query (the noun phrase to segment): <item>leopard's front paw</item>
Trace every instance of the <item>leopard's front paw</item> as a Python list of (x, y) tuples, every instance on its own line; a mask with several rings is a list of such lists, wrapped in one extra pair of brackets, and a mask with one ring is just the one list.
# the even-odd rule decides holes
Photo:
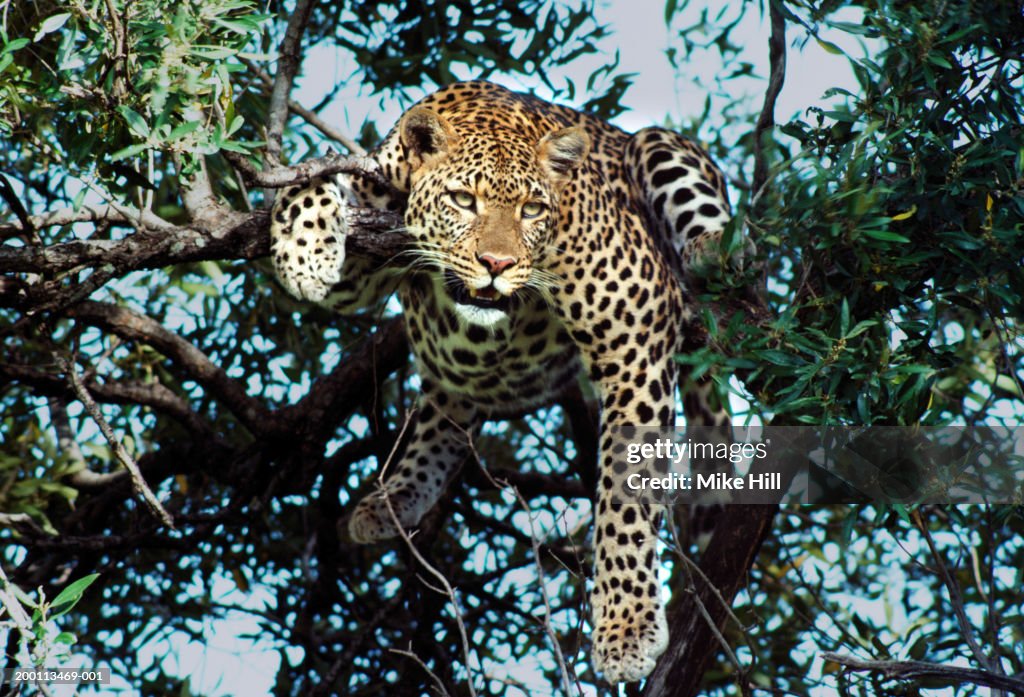
[(704, 277), (712, 274), (715, 270), (731, 272), (741, 272), (755, 259), (757, 252), (756, 246), (750, 238), (745, 236), (730, 250), (723, 249), (722, 240), (723, 231), (709, 231), (688, 242), (682, 253), (683, 263), (688, 273), (698, 277)]
[(271, 225), (271, 249), (273, 261), (278, 278), (287, 291), (296, 298), (317, 302), (323, 300), (341, 279), (341, 271), (345, 257), (346, 221), (347, 205), (336, 183), (328, 180), (317, 180), (305, 188), (295, 187), (286, 190), (275, 203)]
[(611, 618), (599, 623), (595, 629), (593, 644), (593, 660), (595, 668), (610, 684), (635, 682), (647, 677), (653, 670), (657, 661), (668, 645), (668, 629), (663, 608), (657, 607), (642, 613), (627, 614), (619, 619)]
[[(408, 530), (419, 524), (421, 515), (412, 505), (412, 500), (407, 489), (399, 488), (386, 494), (379, 491), (368, 495), (358, 503), (348, 522), (348, 532), (354, 542), (361, 544), (368, 544), (397, 536), (399, 532), (396, 526), (396, 521)], [(389, 499), (385, 500), (385, 494)]]

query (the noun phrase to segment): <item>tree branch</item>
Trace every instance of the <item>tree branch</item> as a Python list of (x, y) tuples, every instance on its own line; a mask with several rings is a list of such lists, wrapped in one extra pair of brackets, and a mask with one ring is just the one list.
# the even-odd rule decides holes
[[(222, 234), (214, 236), (191, 227), (174, 227), (142, 230), (117, 240), (79, 240), (47, 246), (0, 246), (0, 274), (23, 273), (56, 276), (75, 269), (92, 267), (110, 269), (109, 276), (120, 275), (134, 270), (160, 268), (170, 265), (207, 260), (257, 259), (269, 255), (269, 211), (260, 210), (245, 214), (240, 214)], [(388, 232), (401, 228), (401, 216), (395, 213), (368, 209), (353, 209), (349, 218), (351, 228), (346, 240), (347, 253), (386, 263), (409, 246), (408, 236), (399, 232)], [(59, 288), (59, 280), (41, 284), (0, 277), (4, 281), (0, 304), (10, 306), (34, 307), (52, 298)], [(128, 222), (111, 209), (94, 212), (108, 220), (124, 224)], [(48, 216), (50, 225), (67, 224), (74, 215), (60, 216), (55, 213)]]
[(769, 166), (764, 148), (766, 139), (774, 125), (774, 112), (777, 99), (784, 83), (786, 66), (785, 17), (782, 10), (782, 0), (769, 0), (769, 9), (771, 32), (769, 43), (770, 76), (763, 106), (755, 127), (754, 136), (754, 151), (755, 167), (752, 185), (753, 199), (756, 203), (767, 181)]
[(821, 654), (822, 659), (844, 666), (852, 671), (862, 671), (877, 672), (890, 679), (912, 680), (917, 679), (943, 680), (951, 684), (974, 684), (1007, 691), (1012, 694), (1024, 695), (1024, 679), (994, 674), (988, 671), (917, 661), (867, 661), (848, 656), (827, 652)]
[(277, 64), (277, 74), (272, 92), (268, 110), (267, 131), (267, 143), (265, 151), (265, 161), (271, 165), (279, 164), (282, 145), (282, 137), (288, 116), (288, 103), (294, 80), (302, 61), (301, 45), (304, 32), (311, 16), (314, 0), (298, 0), (290, 16), (284, 38), (281, 44)]
[(227, 406), (236, 417), (253, 433), (265, 432), (272, 421), (269, 410), (260, 402), (248, 396), (243, 387), (195, 346), (152, 319), (113, 304), (93, 301), (86, 301), (69, 310), (69, 316), (85, 323), (104, 328), (127, 340), (148, 344), (173, 361), (191, 377)]
[(156, 518), (169, 528), (174, 528), (173, 520), (147, 484), (135, 460), (131, 457), (102, 414), (99, 407), (85, 388), (74, 364), (59, 353), (55, 352), (54, 357), (58, 364), (64, 372), (74, 393), (95, 422), (117, 458), (129, 473), (134, 491), (144, 502)]
[(262, 170), (243, 155), (229, 151), (222, 151), (222, 155), (245, 176), (249, 184), (269, 188), (281, 188), (298, 184), (304, 184), (315, 178), (340, 173), (355, 173), (389, 189), (393, 188), (390, 182), (381, 175), (378, 162), (366, 155), (343, 155), (333, 152), (319, 158), (309, 159), (292, 166), (285, 166), (278, 164), (267, 164)]
[(941, 553), (936, 546), (919, 508), (911, 512), (911, 519), (923, 537), (936, 564), (939, 577), (947, 590), (952, 608), (961, 631), (961, 635), (969, 648), (978, 665), (998, 673), (1002, 670), (998, 661), (989, 660), (976, 638), (974, 629), (967, 615), (959, 585), (952, 576)]
[[(145, 406), (176, 419), (192, 433), (207, 441), (217, 440), (216, 434), (191, 408), (187, 400), (159, 382), (123, 381), (98, 382), (93, 379), (85, 382), (85, 388), (98, 401), (104, 403)], [(35, 366), (12, 363), (0, 363), (0, 376), (32, 386), (40, 394), (51, 395), (50, 414), (59, 437), (59, 444), (62, 450), (70, 451), (74, 460), (81, 462), (84, 458), (71, 432), (66, 412), (66, 399), (75, 397), (66, 381)], [(83, 479), (87, 479), (91, 473), (93, 477), (108, 477), (89, 472)], [(114, 475), (119, 479), (124, 473), (119, 472)]]
[[(322, 119), (314, 112), (304, 107), (293, 100), (289, 100), (288, 105), (289, 110), (298, 115), (328, 138), (341, 144), (349, 152), (355, 155), (365, 155), (367, 151), (346, 134), (335, 128)], [(268, 74), (255, 62), (243, 57), (238, 58), (263, 84), (267, 88), (268, 92), (272, 90), (274, 82)]]
[[(728, 550), (728, 553), (702, 555), (700, 567), (703, 573), (694, 575), (696, 598), (684, 598), (670, 617), (670, 635), (673, 640), (644, 687), (643, 697), (690, 697), (696, 694), (708, 663), (714, 655), (717, 647), (715, 636), (728, 618), (729, 608), (723, 604), (731, 601), (741, 587), (762, 543), (769, 533), (778, 507), (773, 505), (735, 505), (727, 506), (717, 522), (708, 550)], [(707, 621), (698, 608), (698, 600), (706, 609), (712, 621)]]

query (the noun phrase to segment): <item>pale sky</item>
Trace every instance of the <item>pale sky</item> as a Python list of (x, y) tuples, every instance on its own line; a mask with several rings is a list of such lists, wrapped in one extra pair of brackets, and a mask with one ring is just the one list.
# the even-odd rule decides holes
[[(721, 67), (716, 48), (697, 53), (678, 76), (666, 58), (666, 48), (679, 41), (674, 35), (678, 29), (696, 23), (702, 7), (710, 5), (716, 8), (708, 13), (714, 16), (724, 4), (713, 0), (695, 1), (673, 25), (673, 38), (664, 23), (664, 0), (598, 0), (596, 19), (610, 28), (613, 34), (601, 44), (606, 53), (582, 57), (568, 68), (548, 72), (556, 86), (563, 84), (566, 77), (573, 79), (579, 91), (585, 87), (586, 78), (618, 49), (620, 56), (620, 72), (637, 73), (621, 104), (630, 109), (615, 119), (616, 124), (629, 131), (663, 123), (667, 116), (679, 123), (698, 117), (714, 75)], [(376, 121), (383, 133), (403, 112), (399, 104), (381, 104), (379, 97), (360, 96), (355, 62), (347, 61), (340, 51), (328, 47), (311, 51), (294, 97), (304, 105), (313, 106), (336, 84), (352, 81), (352, 85), (339, 92), (322, 116), (355, 136), (366, 116)], [(846, 58), (826, 52), (812, 40), (801, 53), (793, 45), (794, 38), (802, 38), (803, 29), (789, 25), (787, 36), (789, 46), (786, 82), (777, 104), (776, 120), (783, 123), (811, 105), (818, 104), (826, 89), (841, 86), (854, 90), (856, 85)], [(756, 110), (761, 108), (768, 70), (768, 28), (756, 9), (749, 6), (744, 19), (733, 32), (733, 40), (750, 46), (744, 59), (754, 64), (760, 78), (731, 81), (732, 96), (749, 95)], [(518, 90), (537, 90), (538, 96), (547, 97), (543, 83), (520, 77), (491, 76), (493, 80)], [(854, 55), (862, 53), (853, 36), (823, 30), (822, 36)], [(471, 71), (456, 71), (462, 79), (477, 77)], [(732, 3), (727, 17), (736, 16), (738, 3)], [(856, 21), (856, 15), (850, 11), (847, 21)], [(581, 102), (590, 97), (576, 93)], [(699, 44), (707, 39), (692, 37)], [(695, 77), (705, 86), (695, 84)]]

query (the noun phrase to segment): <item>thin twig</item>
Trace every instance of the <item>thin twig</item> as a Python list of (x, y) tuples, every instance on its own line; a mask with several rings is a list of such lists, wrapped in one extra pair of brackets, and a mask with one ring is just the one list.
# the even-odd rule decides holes
[(839, 664), (853, 671), (867, 671), (881, 673), (885, 678), (906, 680), (926, 678), (933, 680), (939, 679), (956, 684), (974, 684), (1007, 691), (1012, 694), (1024, 695), (1024, 680), (995, 674), (989, 671), (917, 661), (868, 661), (829, 652), (820, 654), (824, 660)]
[[(330, 139), (336, 141), (354, 155), (365, 155), (366, 151), (359, 144), (342, 132), (332, 126), (322, 119), (314, 112), (302, 106), (293, 100), (288, 100), (288, 108)], [(264, 84), (268, 91), (272, 89), (274, 83), (271, 77), (255, 62), (243, 57), (239, 60), (247, 66), (252, 73)]]
[(582, 690), (577, 676), (566, 664), (552, 621), (553, 614), (551, 601), (546, 585), (546, 575), (541, 562), (540, 541), (535, 526), (534, 517), (526, 501), (516, 487), (506, 483), (506, 488), (513, 493), (526, 515), (530, 528), (530, 535), (533, 557), (544, 608), (544, 629), (549, 638), (559, 667), (565, 693), (569, 697), (572, 693), (572, 684), (576, 684), (578, 694), (582, 697)]
[(963, 637), (967, 644), (978, 665), (984, 668), (992, 668), (998, 671), (1002, 667), (991, 665), (977, 641), (971, 623), (967, 617), (959, 587), (951, 575), (943, 557), (937, 548), (919, 509), (911, 512), (911, 517), (925, 541), (936, 564), (940, 579), (947, 590), (951, 604)]
[[(467, 440), (472, 457), (479, 466), (482, 472), (495, 488), (508, 490), (513, 493), (527, 517), (530, 527), (530, 541), (541, 595), (545, 610), (544, 629), (551, 642), (553, 651), (559, 666), (566, 697), (572, 695), (572, 683), (576, 684), (578, 693), (582, 695), (577, 675), (568, 668), (552, 623), (553, 612), (549, 594), (546, 587), (546, 577), (541, 561), (540, 541), (535, 528), (532, 512), (518, 488), (506, 481), (501, 482), (493, 478), (484, 466), (473, 442), (473, 436), (469, 431), (456, 424)], [(438, 405), (434, 404), (434, 409), (439, 409)]]
[(467, 686), (471, 695), (476, 697), (476, 692), (473, 685), (471, 661), (471, 649), (456, 592), (446, 577), (437, 569), (429, 563), (413, 543), (412, 537), (403, 527), (392, 504), (383, 480), (384, 474), (388, 468), (396, 452), (404, 434), (416, 412), (414, 409), (406, 418), (402, 428), (388, 457), (378, 476), (378, 484), (381, 496), (393, 525), (415, 559), (422, 567), (439, 581), (443, 589), (442, 594), (447, 596), (452, 606), (454, 617), (460, 634), (467, 676)]
[(173, 519), (150, 489), (137, 465), (102, 414), (100, 409), (83, 384), (74, 366), (60, 352), (54, 352), (54, 358), (67, 378), (72, 389), (87, 411), (96, 423), (117, 458), (130, 473), (133, 488), (137, 495), (141, 496), (153, 515), (167, 527), (174, 528)]
[(446, 689), (443, 682), (426, 664), (419, 656), (410, 650), (404, 650), (391, 648), (387, 650), (392, 653), (410, 658), (415, 662), (427, 673), (437, 686), (440, 692), (443, 697), (450, 697), (450, 693)]

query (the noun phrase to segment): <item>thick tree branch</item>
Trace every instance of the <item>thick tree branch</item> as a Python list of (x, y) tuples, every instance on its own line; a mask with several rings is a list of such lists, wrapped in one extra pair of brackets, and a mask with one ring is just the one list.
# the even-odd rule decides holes
[[(23, 273), (58, 274), (82, 267), (112, 266), (123, 273), (134, 270), (159, 268), (169, 265), (206, 260), (258, 259), (269, 254), (269, 211), (254, 211), (239, 218), (227, 233), (215, 238), (192, 227), (174, 227), (144, 230), (117, 240), (79, 240), (42, 247), (28, 246), (0, 246), (0, 273)], [(352, 228), (346, 242), (348, 253), (370, 257), (383, 262), (408, 248), (408, 239), (403, 233), (382, 231), (401, 228), (401, 215), (371, 209), (354, 209), (349, 217)], [(123, 218), (112, 216), (106, 219), (127, 224)]]
[(272, 421), (268, 410), (263, 404), (247, 395), (244, 386), (229, 377), (227, 373), (196, 347), (149, 317), (137, 314), (126, 308), (108, 303), (86, 301), (69, 310), (69, 316), (86, 323), (110, 331), (127, 340), (148, 344), (169, 358), (187, 374), (227, 406), (252, 433), (264, 432)]
[[(133, 380), (100, 382), (92, 379), (85, 382), (86, 390), (100, 403), (145, 406), (177, 420), (193, 434), (206, 441), (216, 440), (217, 436), (207, 423), (192, 410), (187, 400), (159, 382), (144, 382)], [(66, 400), (75, 397), (66, 381), (35, 366), (0, 362), (0, 377), (30, 385), (40, 394), (52, 396), (50, 408), (51, 419), (58, 430), (59, 442), (62, 449), (75, 451), (72, 457), (80, 462), (83, 458), (67, 421)], [(116, 476), (121, 477), (120, 471)]]
[(70, 208), (62, 208), (35, 216), (20, 219), (19, 224), (0, 224), (0, 235), (5, 237), (44, 228), (61, 226), (84, 222), (105, 222), (155, 230), (174, 231), (176, 226), (151, 212), (106, 204), (93, 206), (85, 205), (78, 209)]
[(288, 116), (288, 103), (294, 80), (299, 70), (302, 60), (302, 39), (312, 11), (314, 0), (298, 0), (290, 16), (284, 38), (279, 49), (276, 78), (272, 92), (268, 112), (267, 131), (266, 162), (272, 165), (279, 163), (282, 146), (282, 137)]
[(996, 674), (988, 671), (917, 661), (869, 661), (827, 652), (820, 655), (824, 660), (839, 664), (853, 671), (877, 672), (889, 679), (908, 680), (916, 680), (927, 679), (931, 681), (940, 680), (952, 685), (967, 684), (981, 685), (998, 690), (1003, 690), (1015, 695), (1024, 695), (1024, 679)]
[[(193, 225), (210, 232), (215, 236), (220, 232), (230, 229), (231, 224), (224, 225), (225, 221), (235, 221), (240, 214), (217, 201), (204, 159), (200, 157), (197, 169), (189, 175), (181, 174), (179, 178), (181, 189), (181, 199)], [(179, 160), (178, 167), (180, 172), (182, 166)]]
[(776, 102), (784, 82), (786, 66), (785, 19), (782, 8), (782, 0), (770, 0), (769, 9), (771, 32), (769, 43), (770, 76), (763, 106), (755, 127), (754, 136), (754, 151), (755, 167), (752, 188), (755, 203), (760, 196), (767, 181), (769, 168), (765, 151), (765, 142), (774, 126), (774, 114)]
[(369, 156), (361, 155), (342, 155), (332, 152), (322, 157), (307, 160), (292, 166), (285, 166), (277, 164), (267, 164), (262, 170), (243, 155), (223, 150), (222, 155), (245, 176), (249, 184), (269, 188), (279, 188), (299, 184), (304, 184), (315, 178), (340, 173), (355, 173), (391, 189), (391, 183), (383, 177), (379, 170), (379, 164)]
[[(743, 585), (762, 543), (769, 533), (778, 507), (771, 505), (736, 505), (728, 505), (718, 520), (708, 550), (728, 550), (728, 553), (702, 555), (700, 567), (704, 575), (694, 575), (696, 598), (684, 598), (669, 618), (672, 641), (645, 685), (643, 697), (690, 697), (696, 694), (708, 664), (715, 654), (718, 646), (715, 635), (728, 619), (730, 610), (724, 603), (730, 602)], [(706, 609), (709, 622), (697, 607), (698, 601)]]

